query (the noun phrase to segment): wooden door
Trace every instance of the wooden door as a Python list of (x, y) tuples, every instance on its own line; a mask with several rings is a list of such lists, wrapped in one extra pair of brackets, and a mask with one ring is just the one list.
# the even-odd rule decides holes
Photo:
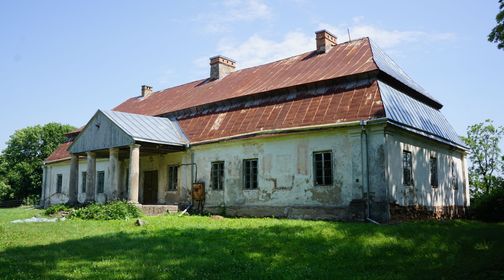
[(143, 190), (143, 204), (157, 204), (158, 188), (158, 172), (157, 170), (155, 171), (144, 171)]

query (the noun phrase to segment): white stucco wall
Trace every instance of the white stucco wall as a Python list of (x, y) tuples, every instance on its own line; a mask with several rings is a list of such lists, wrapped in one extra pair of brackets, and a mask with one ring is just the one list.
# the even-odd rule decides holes
[[(67, 203), (68, 202), (70, 170), (70, 160), (47, 164), (47, 168), (46, 197), (51, 204)], [(96, 172), (103, 171), (105, 172), (105, 183), (104, 194), (97, 194), (96, 199), (98, 202), (102, 202), (106, 200), (106, 197), (111, 195), (108, 182), (109, 178), (108, 165), (108, 159), (97, 159), (96, 164)], [(87, 170), (87, 165), (86, 160), (81, 159), (79, 162), (78, 195), (78, 202), (84, 203), (86, 195), (82, 191), (82, 172)], [(56, 193), (57, 185), (57, 174), (62, 174), (63, 181), (61, 193)]]
[[(468, 204), (468, 188), (467, 169), (464, 157), (464, 153), (460, 150), (451, 148), (447, 145), (411, 134), (397, 129), (392, 129), (387, 132), (387, 148), (388, 166), (387, 170), (389, 190), (389, 198), (392, 203), (396, 203), (403, 206), (414, 205), (431, 206), (463, 206)], [(412, 152), (412, 166), (413, 186), (404, 186), (403, 181), (403, 150)], [(438, 187), (432, 187), (430, 180), (430, 156), (437, 157), (438, 173)], [(454, 189), (451, 184), (451, 162), (455, 163), (458, 189)]]
[[(140, 202), (143, 202), (143, 172), (158, 170), (158, 203), (167, 204), (190, 201), (191, 179), (191, 166), (180, 166), (178, 170), (178, 191), (168, 191), (168, 165), (190, 164), (192, 157), (197, 166), (197, 181), (206, 183), (206, 206), (213, 206), (309, 206), (346, 207), (354, 199), (363, 199), (363, 188), (361, 148), (361, 127), (346, 127), (321, 131), (313, 131), (288, 135), (216, 143), (196, 146), (185, 152), (140, 156), (140, 187), (139, 192)], [(48, 194), (52, 194), (51, 203), (65, 203), (68, 199), (69, 161), (48, 164)], [(370, 184), (383, 186), (383, 168), (383, 130), (369, 131), (370, 162), (375, 167), (371, 169)], [(314, 186), (313, 152), (331, 151), (333, 159), (333, 186)], [(247, 190), (243, 189), (242, 168), (243, 159), (258, 158), (258, 190)], [(212, 161), (225, 161), (225, 177), (224, 190), (212, 190), (210, 184), (210, 170)], [(96, 201), (103, 202), (112, 195), (109, 186), (108, 158), (97, 159), (97, 171), (105, 171), (105, 193), (96, 195)], [(120, 160), (120, 196), (128, 197), (125, 189), (128, 164), (128, 159)], [(85, 195), (82, 191), (82, 172), (87, 170), (86, 159), (81, 159), (79, 166), (78, 198), (80, 202), (85, 202)], [(57, 174), (63, 174), (63, 194), (55, 194)], [(376, 156), (378, 149), (381, 156)]]
[[(362, 199), (362, 190), (360, 142), (360, 129), (356, 127), (307, 132), (285, 136), (279, 136), (218, 143), (193, 147), (194, 159), (198, 166), (198, 180), (205, 182), (207, 193), (206, 206), (213, 206), (319, 206), (346, 207), (352, 199)], [(331, 151), (333, 156), (333, 186), (314, 186), (313, 153), (320, 151)], [(243, 159), (258, 158), (258, 189), (252, 190), (246, 190), (243, 186)], [(224, 161), (225, 167), (225, 176), (224, 190), (211, 190), (210, 185), (210, 176), (211, 164), (215, 161)], [(359, 179), (356, 184), (355, 179)]]

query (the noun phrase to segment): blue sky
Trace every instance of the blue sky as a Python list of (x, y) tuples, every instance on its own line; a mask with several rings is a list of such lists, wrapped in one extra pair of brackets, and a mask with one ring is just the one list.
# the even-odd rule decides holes
[(0, 149), (4, 148), (9, 136), (16, 130), (31, 125), (53, 122), (67, 123), (78, 127), (84, 125), (97, 109), (111, 109), (129, 97), (138, 95), (142, 84), (152, 85), (156, 90), (207, 77), (209, 73), (208, 58), (220, 53), (237, 60), (239, 69), (260, 64), (315, 49), (314, 31), (325, 28), (336, 34), (341, 42), (348, 40), (347, 27), (353, 38), (370, 36), (414, 79), (445, 105), (442, 111), (459, 134), (464, 134), (468, 125), (490, 118), (504, 126), (504, 52), (485, 39), (494, 25), (498, 7), (497, 1), (310, 1), (298, 0), (286, 1), (235, 0), (223, 1), (46, 1), (7, 0), (0, 3), (0, 95), (2, 100), (0, 114)]

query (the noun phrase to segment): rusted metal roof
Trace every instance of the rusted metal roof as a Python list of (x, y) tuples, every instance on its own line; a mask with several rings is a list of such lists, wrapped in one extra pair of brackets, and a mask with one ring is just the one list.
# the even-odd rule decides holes
[(335, 45), (328, 53), (318, 54), (314, 51), (295, 56), (274, 62), (233, 72), (221, 79), (211, 81), (207, 79), (196, 81), (154, 93), (147, 98), (137, 97), (131, 98), (113, 109), (114, 111), (118, 111), (149, 115), (159, 115), (201, 105), (213, 103), (225, 100), (294, 86), (377, 70), (377, 67), (372, 58), (372, 54), (368, 38)]
[(225, 112), (208, 114), (179, 120), (179, 124), (191, 142), (203, 141), (267, 130), (337, 123), (380, 118), (385, 116), (377, 83), (373, 82), (369, 85), (347, 90), (329, 90), (322, 94), (304, 96), (300, 95), (295, 99), (290, 99), (244, 108), (239, 108)]
[(67, 142), (59, 145), (53, 153), (47, 158), (45, 160), (46, 163), (65, 160), (67, 159), (70, 159), (71, 156), (69, 152), (68, 151), (68, 147), (73, 143), (71, 142)]

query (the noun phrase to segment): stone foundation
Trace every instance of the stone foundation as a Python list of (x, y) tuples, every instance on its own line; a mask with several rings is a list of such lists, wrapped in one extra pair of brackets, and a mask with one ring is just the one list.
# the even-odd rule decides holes
[(428, 219), (446, 219), (461, 218), (465, 217), (466, 213), (466, 207), (462, 206), (439, 206), (429, 207), (417, 205), (411, 206), (403, 206), (395, 204), (390, 204), (390, 213), (391, 221), (423, 220)]
[(140, 207), (143, 213), (148, 216), (153, 216), (160, 215), (168, 213), (177, 213), (178, 211), (178, 206), (176, 205), (140, 205)]
[(337, 220), (342, 221), (357, 220), (354, 218), (362, 216), (359, 214), (352, 214), (350, 208), (342, 207), (321, 207), (287, 206), (283, 207), (265, 206), (242, 206), (240, 207), (232, 206), (226, 207), (205, 207), (205, 211), (215, 214), (236, 217), (270, 217), (296, 219), (319, 220)]

